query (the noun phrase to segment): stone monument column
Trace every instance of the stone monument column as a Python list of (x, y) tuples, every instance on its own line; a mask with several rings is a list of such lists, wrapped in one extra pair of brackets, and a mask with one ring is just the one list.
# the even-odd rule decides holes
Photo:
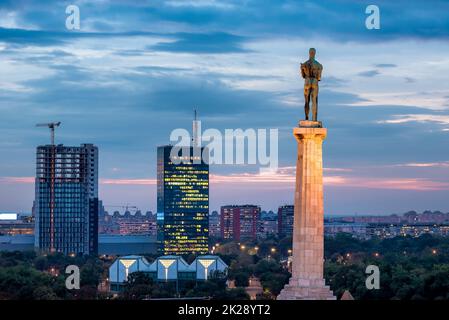
[(299, 127), (294, 128), (293, 133), (298, 143), (296, 170), (296, 185), (294, 207), (293, 245), (292, 258), (292, 276), (289, 282), (279, 294), (277, 300), (332, 300), (336, 299), (329, 287), (325, 285), (323, 274), (324, 252), (324, 230), (323, 189), (322, 142), (326, 137), (327, 131), (319, 121), (299, 121)]

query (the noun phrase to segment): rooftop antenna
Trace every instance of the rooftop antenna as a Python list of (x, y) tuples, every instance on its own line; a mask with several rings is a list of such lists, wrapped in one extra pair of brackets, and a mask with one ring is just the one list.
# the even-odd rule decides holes
[(61, 122), (52, 122), (50, 123), (41, 123), (36, 125), (36, 127), (48, 127), (51, 131), (51, 145), (54, 145), (55, 143), (55, 128), (59, 126), (60, 126)]
[(201, 126), (200, 121), (197, 120), (197, 111), (198, 110), (194, 109), (194, 118), (192, 128), (192, 146), (195, 147), (199, 147), (200, 143), (199, 142), (199, 131), (201, 130), (200, 127)]

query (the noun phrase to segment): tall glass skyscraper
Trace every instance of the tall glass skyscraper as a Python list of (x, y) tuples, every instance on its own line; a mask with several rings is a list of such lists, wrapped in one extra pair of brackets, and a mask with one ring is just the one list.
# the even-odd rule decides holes
[[(181, 157), (175, 156), (176, 160), (169, 157), (173, 146), (160, 146), (157, 150), (157, 227), (158, 251), (162, 254), (173, 254), (177, 255), (190, 254), (208, 254), (208, 245), (209, 223), (208, 219), (209, 203), (209, 165), (207, 159), (203, 159), (201, 155), (205, 149), (200, 147), (184, 147), (184, 154), (180, 153), (183, 161), (176, 165), (177, 160), (181, 160)], [(190, 151), (190, 156), (184, 156)]]
[(61, 252), (65, 254), (96, 254), (98, 249), (98, 148), (91, 144), (84, 144), (79, 147), (71, 147), (60, 145), (37, 146), (35, 193), (36, 213), (35, 228), (35, 247), (45, 252)]

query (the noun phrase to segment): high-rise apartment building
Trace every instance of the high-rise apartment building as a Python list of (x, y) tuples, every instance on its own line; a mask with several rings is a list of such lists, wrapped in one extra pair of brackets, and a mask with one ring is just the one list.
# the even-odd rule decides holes
[(209, 216), (209, 235), (212, 237), (216, 238), (220, 238), (221, 236), (220, 218), (220, 214), (216, 211), (212, 211), (212, 212)]
[(37, 146), (35, 193), (35, 247), (48, 252), (61, 252), (65, 254), (95, 254), (98, 250), (98, 148), (91, 144), (83, 144), (79, 147), (72, 147), (60, 145)]
[(294, 206), (292, 205), (283, 205), (285, 206), (280, 206), (278, 209), (278, 235), (280, 238), (284, 237), (291, 236), (293, 235), (293, 231), (294, 211)]
[(253, 205), (230, 205), (221, 207), (221, 228), (222, 238), (227, 239), (232, 239), (235, 241), (252, 240), (256, 240), (257, 234), (259, 215), (260, 217), (260, 207)]
[(209, 163), (201, 154), (207, 154), (204, 148), (185, 147), (181, 155), (176, 155), (171, 159), (171, 153), (173, 146), (160, 146), (157, 150), (157, 223), (158, 229), (157, 233), (158, 247), (159, 252), (166, 255), (171, 254), (177, 255), (190, 254), (208, 254), (209, 223), (208, 219), (209, 207)]

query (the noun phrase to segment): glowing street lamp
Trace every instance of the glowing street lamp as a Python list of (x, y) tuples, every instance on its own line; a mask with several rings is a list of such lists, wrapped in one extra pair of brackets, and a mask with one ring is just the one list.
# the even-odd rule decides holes
[(271, 252), (274, 253), (276, 252), (276, 248), (271, 248)]
[(246, 248), (245, 245), (241, 245), (240, 248), (242, 250), (244, 250)]

